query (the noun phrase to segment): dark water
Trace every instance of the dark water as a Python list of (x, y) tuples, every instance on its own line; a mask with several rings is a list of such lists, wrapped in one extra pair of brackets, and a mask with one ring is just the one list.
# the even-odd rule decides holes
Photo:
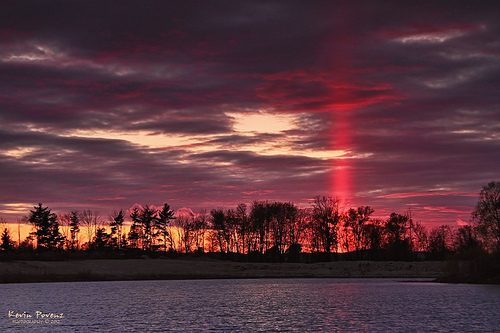
[[(401, 282), (391, 279), (263, 279), (255, 280), (140, 281), (18, 284), (0, 285), (0, 332), (6, 332), (500, 332), (500, 286), (442, 284), (423, 282)], [(9, 310), (12, 315), (18, 314), (21, 318), (9, 318)], [(50, 314), (56, 316), (62, 314), (63, 318), (49, 318)], [(49, 317), (40, 319), (42, 313)]]

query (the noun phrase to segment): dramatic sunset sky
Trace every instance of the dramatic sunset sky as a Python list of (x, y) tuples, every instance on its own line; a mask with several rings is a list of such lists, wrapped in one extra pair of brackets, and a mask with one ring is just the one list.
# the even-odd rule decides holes
[(147, 1), (1, 1), (0, 7), (0, 217), (9, 220), (26, 215), (39, 201), (59, 214), (88, 208), (104, 213), (131, 207), (134, 203), (160, 205), (168, 201), (172, 208), (211, 209), (266, 199), (293, 202), (306, 208), (317, 195), (342, 196), (353, 206), (371, 205), (376, 217), (387, 218), (391, 212), (402, 212), (411, 207), (415, 219), (432, 226), (468, 222), (479, 191), (490, 181), (500, 180), (500, 1)]

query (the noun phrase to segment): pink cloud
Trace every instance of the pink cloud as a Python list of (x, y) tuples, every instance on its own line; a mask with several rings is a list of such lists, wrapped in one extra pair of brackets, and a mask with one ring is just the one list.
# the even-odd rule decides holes
[(396, 193), (385, 195), (377, 196), (377, 198), (390, 198), (394, 199), (417, 197), (440, 196), (457, 196), (474, 197), (478, 194), (466, 193), (467, 192), (446, 191), (425, 191), (423, 192), (414, 192), (400, 193)]
[(457, 225), (462, 226), (466, 226), (470, 224), (466, 222), (461, 219), (457, 219), (456, 221)]
[(183, 207), (178, 209), (177, 209), (174, 214), (175, 217), (184, 217), (191, 218), (196, 216), (196, 214), (189, 208)]
[(465, 214), (469, 212), (470, 212), (470, 208), (467, 207), (466, 209), (465, 207), (462, 209), (452, 208), (445, 206), (426, 206), (422, 209), (429, 211), (437, 211), (445, 213), (452, 213)]

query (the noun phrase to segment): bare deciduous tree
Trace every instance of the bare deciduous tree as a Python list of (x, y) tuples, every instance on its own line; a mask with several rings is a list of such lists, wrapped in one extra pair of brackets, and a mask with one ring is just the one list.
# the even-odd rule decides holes
[(476, 224), (478, 232), (481, 236), (486, 244), (491, 250), (495, 249), (500, 251), (500, 182), (491, 182), (482, 188), (478, 201), (472, 213), (472, 217)]
[(88, 209), (81, 212), (79, 216), (80, 221), (81, 225), (85, 228), (87, 232), (88, 242), (88, 247), (90, 248), (92, 244), (93, 239), (95, 238), (98, 228), (103, 227), (103, 220), (102, 220), (99, 212)]

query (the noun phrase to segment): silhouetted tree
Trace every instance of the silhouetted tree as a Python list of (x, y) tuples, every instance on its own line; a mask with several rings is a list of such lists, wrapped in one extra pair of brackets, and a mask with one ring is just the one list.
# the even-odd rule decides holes
[(267, 203), (266, 207), (267, 215), (266, 219), (268, 220), (269, 228), (269, 235), (272, 246), (274, 250), (274, 255), (278, 255), (284, 252), (285, 232), (285, 225), (286, 221), (285, 212), (283, 208), (283, 203), (279, 202), (274, 202), (270, 203)]
[(406, 237), (406, 233), (408, 229), (409, 223), (409, 216), (402, 214), (392, 213), (386, 223), (387, 248), (393, 251), (397, 258), (400, 259), (404, 258), (407, 254), (409, 249), (409, 242)]
[[(353, 234), (351, 225), (355, 223), (356, 217), (356, 210), (350, 209), (347, 213), (341, 216), (339, 224), (339, 230), (337, 234), (338, 241), (340, 246), (343, 250), (343, 251), (348, 253), (352, 251), (351, 245), (354, 243), (353, 238)], [(354, 216), (350, 216), (348, 212), (354, 212)], [(354, 221), (350, 221), (352, 217), (354, 217)]]
[(118, 211), (120, 212), (114, 212), (110, 217), (110, 223), (111, 231), (109, 237), (110, 235), (110, 242), (112, 247), (115, 248), (121, 249), (122, 247), (122, 237), (123, 239), (122, 233), (124, 218), (123, 210)]
[(130, 247), (133, 248), (138, 248), (141, 246), (140, 242), (142, 233), (142, 229), (140, 224), (139, 223), (139, 209), (135, 206), (130, 214), (130, 215), (132, 222), (128, 235), (128, 239)]
[(286, 228), (286, 236), (288, 247), (287, 251), (291, 253), (296, 256), (301, 252), (303, 247), (302, 244), (304, 240), (306, 232), (306, 228), (308, 227), (310, 219), (309, 210), (307, 209), (299, 209), (296, 205), (292, 205), (287, 207), (288, 212), (287, 215), (289, 219)]
[(103, 223), (99, 212), (88, 209), (83, 211), (79, 215), (79, 223), (86, 228), (88, 240), (88, 247), (91, 248), (93, 239), (96, 235), (98, 228), (102, 227)]
[(366, 243), (365, 248), (371, 250), (377, 250), (382, 248), (384, 239), (385, 231), (385, 224), (382, 220), (376, 219), (371, 221), (365, 225), (365, 241)]
[(47, 207), (43, 207), (40, 202), (39, 205), (34, 207), (36, 209), (30, 211), (28, 221), (35, 227), (36, 231), (31, 234), (37, 238), (37, 248), (40, 249), (54, 250), (60, 247), (65, 240), (59, 232), (59, 225), (57, 215), (53, 213)]
[(225, 217), (225, 227), (224, 238), (226, 243), (227, 251), (230, 252), (238, 252), (238, 236), (237, 232), (238, 224), (238, 220), (235, 212), (232, 208), (224, 211)]
[(96, 234), (92, 243), (92, 249), (100, 251), (102, 251), (110, 248), (110, 235), (107, 233), (105, 228), (101, 227), (97, 228)]
[(211, 211), (211, 227), (217, 241), (219, 247), (219, 251), (222, 253), (228, 251), (225, 239), (227, 239), (226, 232), (227, 234), (226, 216), (222, 208), (218, 208)]
[(79, 226), (80, 224), (79, 213), (76, 211), (72, 211), (70, 215), (70, 239), (71, 249), (78, 249), (78, 234), (80, 230)]
[(30, 234), (22, 241), (20, 245), (20, 249), (32, 250), (35, 248), (34, 245), (35, 234)]
[(442, 225), (438, 227), (431, 230), (429, 237), (429, 251), (436, 254), (444, 255), (447, 251), (451, 251), (452, 245), (452, 233), (451, 228), (447, 225)]
[(239, 243), (241, 246), (241, 253), (245, 253), (245, 248), (247, 253), (250, 252), (250, 244), (249, 240), (250, 228), (250, 221), (247, 215), (247, 204), (241, 203), (236, 207), (235, 217), (237, 220), (237, 231), (240, 235), (240, 239)]
[(128, 236), (132, 247), (138, 247), (140, 241), (140, 245), (143, 250), (151, 251), (159, 248), (158, 241), (162, 243), (164, 251), (166, 251), (167, 240), (170, 240), (171, 246), (174, 247), (174, 240), (168, 229), (169, 222), (174, 219), (174, 211), (170, 209), (169, 205), (165, 203), (161, 210), (153, 206), (135, 207), (134, 208), (130, 215), (132, 222), (132, 226)]
[(355, 251), (359, 251), (367, 248), (367, 242), (365, 241), (367, 233), (367, 224), (370, 220), (370, 216), (374, 211), (371, 207), (367, 206), (361, 206), (356, 209), (350, 208), (345, 216), (345, 226), (344, 230), (346, 238), (349, 232), (352, 234), (352, 241)]
[(130, 228), (128, 235), (128, 241), (131, 249), (132, 248), (140, 248), (141, 246), (140, 240), (141, 238), (141, 227), (135, 223), (133, 223)]
[(490, 249), (495, 249), (500, 251), (500, 182), (491, 182), (482, 188), (478, 201), (472, 213), (472, 218), (476, 223), (478, 232)]
[[(39, 249), (78, 249), (78, 236), (81, 226), (86, 227), (89, 238), (88, 249), (107, 249), (136, 248), (148, 251), (167, 250), (168, 242), (171, 249), (188, 253), (193, 251), (204, 252), (206, 239), (210, 245), (209, 250), (250, 255), (248, 260), (287, 261), (297, 261), (307, 256), (300, 255), (301, 251), (327, 253), (310, 256), (311, 260), (332, 259), (331, 251), (350, 251), (353, 259), (383, 258), (388, 259), (407, 259), (424, 258), (416, 255), (411, 251), (427, 252), (434, 258), (443, 258), (444, 254), (454, 250), (460, 254), (467, 253), (461, 258), (474, 258), (485, 255), (483, 245), (491, 251), (499, 247), (500, 237), (498, 218), (500, 195), (500, 183), (493, 182), (484, 187), (472, 215), (476, 226), (464, 226), (455, 231), (445, 224), (429, 232), (420, 222), (413, 223), (410, 211), (403, 214), (392, 213), (387, 220), (372, 219), (373, 209), (368, 206), (346, 209), (340, 198), (317, 196), (310, 207), (301, 210), (291, 202), (267, 201), (254, 201), (248, 211), (246, 204), (240, 204), (234, 209), (213, 209), (210, 213), (202, 212), (196, 215), (192, 213), (177, 219), (175, 224), (174, 212), (166, 202), (161, 209), (151, 206), (136, 206), (130, 214), (132, 225), (128, 234), (123, 233), (124, 215), (123, 209), (109, 216), (110, 233), (104, 228), (98, 212), (89, 210), (57, 216), (41, 204), (35, 207), (25, 219), (34, 226), (35, 231), (22, 243), (22, 247), (32, 248), (36, 239)], [(12, 242), (8, 230), (4, 230), (1, 241), (2, 248), (7, 249)], [(67, 241), (63, 247), (64, 238), (61, 229), (65, 232)], [(347, 258), (339, 255), (334, 258)]]
[(292, 230), (290, 226), (294, 225), (297, 214), (297, 207), (293, 203), (287, 202), (274, 202), (268, 205), (270, 224), (270, 234), (272, 238), (273, 247), (275, 248), (279, 255), (283, 254), (287, 248), (291, 245), (289, 232)]
[(200, 213), (192, 217), (192, 234), (193, 244), (195, 247), (196, 251), (200, 252), (204, 252), (205, 248), (205, 244), (206, 232), (209, 226), (208, 224), (209, 218), (207, 214), (206, 210), (201, 210)]
[(169, 235), (167, 227), (169, 225), (170, 221), (175, 219), (174, 212), (166, 202), (158, 214), (158, 216), (155, 220), (155, 227), (158, 231), (158, 235), (162, 238), (159, 240), (163, 242), (163, 250), (166, 251), (167, 245), (167, 240)]
[(178, 216), (175, 220), (175, 226), (177, 227), (178, 237), (180, 244), (180, 250), (185, 253), (189, 253), (192, 251), (192, 247), (195, 242), (194, 232), (195, 230), (195, 222), (193, 218), (184, 216)]
[(262, 255), (267, 248), (267, 244), (269, 228), (267, 217), (266, 203), (262, 201), (254, 201), (252, 204), (250, 214), (250, 224), (251, 230), (253, 234), (253, 246), (254, 250), (258, 250)]
[(152, 250), (152, 243), (154, 236), (153, 228), (153, 224), (155, 220), (156, 210), (146, 205), (142, 210), (139, 215), (139, 219), (137, 222), (141, 225), (142, 229), (142, 246), (143, 250)]
[(59, 225), (59, 229), (61, 234), (65, 239), (65, 246), (63, 246), (67, 249), (71, 249), (71, 243), (69, 231), (70, 226), (70, 214), (59, 214), (58, 217)]
[(466, 225), (460, 227), (455, 234), (454, 241), (455, 250), (460, 254), (464, 254), (469, 251), (474, 250), (480, 249), (481, 245), (475, 229), (471, 225)]
[(429, 250), (428, 232), (426, 227), (419, 222), (414, 222), (413, 225), (411, 238), (412, 240), (412, 251), (420, 251), (424, 252)]
[(329, 253), (332, 251), (337, 252), (338, 246), (338, 231), (343, 213), (341, 210), (341, 202), (340, 198), (317, 196), (314, 201), (313, 206), (312, 227), (312, 231), (318, 240), (318, 244), (324, 252)]
[(13, 244), (14, 244), (11, 238), (10, 233), (8, 228), (4, 228), (4, 230), (1, 236), (1, 240), (2, 242), (0, 246), (2, 249), (8, 252), (10, 252), (13, 248)]
[[(299, 217), (305, 214), (300, 215), (297, 208), (293, 203), (289, 203), (266, 201), (254, 201), (251, 207), (249, 216), (246, 212), (247, 208), (245, 204), (239, 204), (236, 209), (230, 209), (224, 210), (220, 208), (211, 211), (211, 227), (210, 237), (212, 244), (216, 244), (221, 252), (249, 253), (253, 251), (258, 251), (262, 255), (271, 249), (276, 256), (281, 256), (290, 245), (302, 240), (305, 227), (299, 223), (306, 222), (303, 217), (301, 221)], [(194, 231), (198, 228), (195, 226)]]

